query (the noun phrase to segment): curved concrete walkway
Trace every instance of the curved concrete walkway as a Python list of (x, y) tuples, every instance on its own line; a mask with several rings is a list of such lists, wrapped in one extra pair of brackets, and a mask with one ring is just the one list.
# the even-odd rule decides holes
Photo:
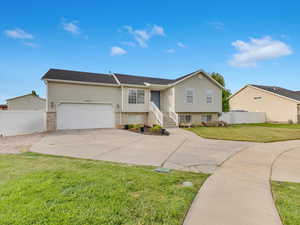
[(272, 169), (272, 180), (277, 181), (293, 182), (300, 183), (300, 147), (298, 148), (292, 149), (282, 153), (278, 158), (274, 161)]
[[(278, 177), (285, 173), (279, 172), (281, 168), (287, 168), (291, 165), (286, 164), (292, 161), (295, 153), (300, 158), (300, 150), (298, 154), (293, 150), (300, 149), (300, 141), (288, 141), (290, 142), (271, 143), (252, 146), (236, 154), (226, 161), (205, 183), (200, 190), (185, 220), (184, 225), (282, 225), (281, 221), (273, 201), (270, 184), (271, 173), (274, 160), (278, 161), (274, 165), (274, 177)], [(279, 158), (281, 156), (289, 157), (289, 160)], [(299, 160), (297, 167), (295, 162), (293, 165), (299, 169)], [(286, 170), (288, 173), (290, 170)]]

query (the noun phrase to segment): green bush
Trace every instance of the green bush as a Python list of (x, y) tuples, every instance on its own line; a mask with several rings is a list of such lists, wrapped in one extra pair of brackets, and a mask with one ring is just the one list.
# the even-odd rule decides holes
[(150, 127), (150, 131), (153, 132), (158, 132), (163, 128), (159, 125), (154, 125), (151, 129)]
[(138, 124), (129, 124), (128, 127), (128, 129), (132, 129), (136, 130), (140, 129), (141, 126), (142, 128), (142, 125)]

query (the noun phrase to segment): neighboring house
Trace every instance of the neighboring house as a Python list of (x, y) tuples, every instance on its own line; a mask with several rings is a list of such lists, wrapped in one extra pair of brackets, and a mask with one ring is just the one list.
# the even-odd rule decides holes
[(45, 110), (46, 108), (46, 100), (34, 94), (29, 94), (21, 96), (5, 100), (7, 101), (8, 110), (35, 110)]
[(5, 104), (0, 104), (0, 110), (7, 110), (7, 105)]
[(222, 109), (222, 86), (203, 71), (197, 71), (186, 75), (174, 80), (140, 76), (127, 75), (115, 73), (111, 74), (101, 74), (71, 71), (54, 69), (50, 69), (42, 78), (47, 86), (47, 124), (48, 130), (65, 129), (106, 128), (116, 127), (126, 124), (149, 124), (147, 125), (159, 124), (166, 127), (176, 126), (180, 123), (190, 123), (202, 121), (207, 121), (218, 120), (218, 116)]
[(294, 123), (300, 123), (300, 91), (293, 91), (279, 87), (273, 86), (251, 85), (247, 85), (231, 96), (229, 101), (231, 110), (245, 110), (251, 112), (266, 112), (267, 122), (275, 122), (286, 123), (291, 121)]

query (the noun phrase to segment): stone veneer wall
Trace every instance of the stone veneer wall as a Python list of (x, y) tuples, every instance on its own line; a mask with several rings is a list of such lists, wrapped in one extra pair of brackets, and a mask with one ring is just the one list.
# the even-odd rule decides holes
[(47, 131), (52, 131), (56, 130), (56, 112), (47, 112)]

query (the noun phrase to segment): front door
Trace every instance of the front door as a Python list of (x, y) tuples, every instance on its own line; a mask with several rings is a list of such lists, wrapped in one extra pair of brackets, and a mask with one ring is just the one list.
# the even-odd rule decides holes
[(154, 103), (160, 110), (160, 91), (151, 91), (151, 101), (154, 102)]

